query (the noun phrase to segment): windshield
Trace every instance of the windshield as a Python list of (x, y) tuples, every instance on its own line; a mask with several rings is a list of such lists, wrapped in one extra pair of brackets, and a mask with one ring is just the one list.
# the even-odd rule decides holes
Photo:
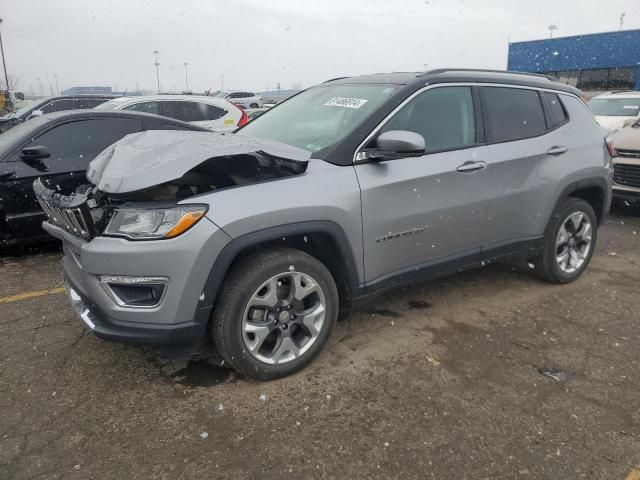
[(594, 115), (603, 116), (637, 116), (640, 112), (640, 97), (636, 98), (610, 98), (606, 99), (602, 98), (595, 98), (588, 103), (589, 107)]
[(95, 110), (112, 110), (117, 109), (118, 106), (124, 103), (130, 99), (127, 97), (120, 97), (105, 102), (100, 104), (93, 108)]
[(48, 101), (48, 98), (45, 98), (29, 104), (19, 109), (12, 113), (7, 114), (2, 118), (13, 118), (15, 117), (20, 118), (26, 115), (32, 111)]
[(394, 85), (382, 84), (365, 85), (359, 84), (318, 86), (307, 90), (266, 112), (239, 130), (238, 134), (278, 141), (304, 149), (311, 152), (315, 152), (335, 144), (346, 137), (400, 87)]

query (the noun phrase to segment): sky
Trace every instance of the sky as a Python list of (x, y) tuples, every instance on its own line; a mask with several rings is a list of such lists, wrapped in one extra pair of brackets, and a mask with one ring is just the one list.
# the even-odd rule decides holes
[(187, 64), (189, 88), (194, 91), (225, 89), (262, 91), (275, 88), (278, 82), (284, 90), (298, 84), (306, 87), (334, 77), (390, 71), (416, 71), (441, 67), (506, 68), (508, 42), (549, 37), (548, 25), (557, 25), (556, 36), (618, 30), (620, 13), (626, 12), (624, 29), (640, 28), (640, 11), (635, 0), (237, 0), (0, 0), (1, 31), (9, 76), (17, 81), (17, 90), (39, 94), (42, 85), (46, 94), (56, 90), (56, 76), (60, 90), (75, 86), (110, 86), (120, 91), (140, 88), (156, 90), (155, 49), (159, 52), (159, 74), (162, 91), (185, 89), (185, 61)]

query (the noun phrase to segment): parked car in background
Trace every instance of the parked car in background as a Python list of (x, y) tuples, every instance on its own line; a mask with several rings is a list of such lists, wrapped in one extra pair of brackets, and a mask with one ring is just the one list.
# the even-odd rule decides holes
[(634, 91), (625, 91), (623, 92), (611, 92), (602, 94), (593, 98), (588, 102), (588, 106), (595, 116), (597, 121), (606, 128), (609, 133), (613, 133), (633, 123), (640, 118), (640, 92)]
[(613, 150), (613, 162), (614, 166), (613, 185), (613, 195), (615, 200), (636, 204), (640, 204), (640, 118), (635, 123), (615, 133), (611, 139)]
[(67, 110), (92, 109), (98, 105), (116, 97), (113, 95), (75, 95), (71, 96), (64, 96), (46, 97), (32, 102), (13, 112), (0, 117), (0, 133), (35, 116)]
[(23, 92), (16, 91), (10, 90), (3, 90), (0, 95), (0, 109), (8, 111), (14, 111), (23, 107), (28, 103)]
[(206, 96), (184, 95), (153, 95), (151, 96), (127, 97), (120, 97), (99, 105), (95, 110), (114, 110), (135, 111), (160, 115), (182, 121), (191, 123), (213, 131), (232, 131), (248, 122), (248, 117), (242, 110), (233, 104), (221, 98)]
[(23, 123), (0, 135), (0, 246), (7, 246), (34, 241), (47, 237), (40, 225), (44, 217), (34, 195), (32, 185), (35, 179), (40, 177), (42, 181), (56, 191), (71, 193), (80, 185), (86, 184), (85, 172), (90, 161), (105, 148), (129, 134), (149, 130), (180, 130), (207, 131), (198, 126), (162, 117), (132, 112), (98, 112), (91, 110), (81, 110), (47, 114)]
[[(597, 229), (609, 208), (611, 159), (605, 143), (605, 133), (581, 100), (579, 90), (545, 77), (505, 72), (445, 70), (422, 73), (390, 73), (338, 79), (305, 90), (228, 136), (187, 132), (147, 132), (125, 138), (98, 156), (89, 168), (87, 186), (69, 199), (36, 182), (33, 187), (49, 216), (43, 228), (64, 242), (63, 272), (73, 306), (87, 326), (102, 339), (150, 344), (169, 354), (193, 355), (210, 348), (209, 339), (226, 363), (251, 378), (272, 379), (290, 374), (307, 366), (326, 344), (341, 308), (368, 300), (387, 290), (512, 257), (531, 262), (540, 278), (558, 284), (575, 281), (586, 269), (596, 246)], [(84, 223), (79, 228), (66, 218), (79, 210)]]
[(241, 106), (246, 109), (253, 109), (262, 107), (264, 103), (263, 98), (254, 93), (245, 91), (237, 91), (233, 92), (225, 91), (219, 91), (214, 97), (224, 99), (234, 104)]

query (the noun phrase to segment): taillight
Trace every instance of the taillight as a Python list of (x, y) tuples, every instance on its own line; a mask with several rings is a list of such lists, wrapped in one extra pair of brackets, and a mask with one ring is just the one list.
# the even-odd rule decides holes
[(614, 148), (612, 137), (606, 137), (605, 139), (605, 143), (608, 151), (612, 158), (616, 156), (615, 147)]
[(241, 127), (247, 124), (249, 120), (249, 118), (246, 113), (243, 109), (238, 109), (242, 111), (242, 115), (237, 125), (237, 127)]

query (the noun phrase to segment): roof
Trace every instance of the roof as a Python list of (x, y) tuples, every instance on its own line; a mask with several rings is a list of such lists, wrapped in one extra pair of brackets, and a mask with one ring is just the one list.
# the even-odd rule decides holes
[(508, 71), (455, 68), (444, 68), (422, 72), (396, 72), (338, 78), (327, 81), (322, 85), (331, 84), (388, 84), (421, 86), (428, 84), (453, 82), (484, 83), (497, 83), (528, 86), (538, 88), (544, 88), (557, 90), (579, 95), (580, 90), (560, 82), (549, 76), (518, 72)]
[(191, 124), (167, 117), (141, 112), (130, 111), (110, 110), (81, 109), (79, 110), (70, 110), (50, 113), (41, 116), (37, 118), (48, 120), (56, 120), (64, 118), (94, 118), (109, 117), (132, 118), (143, 118), (156, 119), (160, 118), (166, 121), (180, 123), (185, 125), (192, 126)]

